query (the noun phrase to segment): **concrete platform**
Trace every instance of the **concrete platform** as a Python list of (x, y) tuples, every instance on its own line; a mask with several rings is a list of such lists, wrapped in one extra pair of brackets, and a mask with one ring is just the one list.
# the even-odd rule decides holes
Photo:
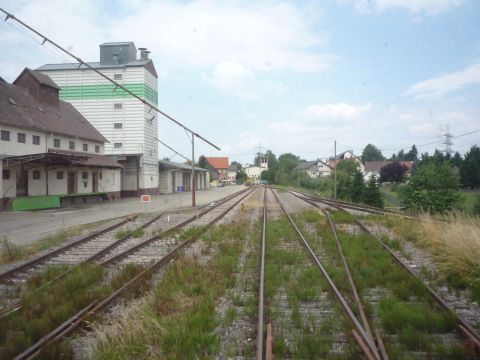
[[(6, 237), (16, 245), (26, 245), (53, 234), (63, 229), (95, 222), (144, 212), (144, 205), (139, 198), (126, 198), (113, 201), (76, 205), (71, 207), (38, 211), (8, 212), (0, 212), (0, 237)], [(159, 212), (169, 210), (176, 210), (182, 208), (191, 209), (191, 192), (162, 195), (155, 195), (151, 197), (151, 202), (147, 204), (147, 212)], [(228, 195), (243, 189), (244, 185), (233, 185), (219, 188), (213, 188), (196, 192), (196, 207), (206, 205)]]

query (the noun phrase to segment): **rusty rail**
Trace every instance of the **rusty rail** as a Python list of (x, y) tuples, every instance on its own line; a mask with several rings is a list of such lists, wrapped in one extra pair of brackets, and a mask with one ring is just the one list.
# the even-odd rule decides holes
[(362, 221), (355, 217), (356, 222), (364, 232), (370, 235), (380, 243), (384, 250), (386, 250), (398, 265), (420, 281), (420, 283), (424, 286), (440, 307), (454, 316), (458, 323), (458, 330), (460, 334), (467, 338), (474, 345), (478, 352), (480, 352), (480, 335), (467, 321), (446, 303), (436, 291), (419, 277), (408, 265), (403, 262), (401, 258), (396, 255), (390, 247), (385, 244), (382, 240), (370, 231)]
[(353, 330), (354, 338), (367, 359), (372, 359), (381, 360), (380, 355), (379, 355), (375, 344), (355, 315), (345, 299), (336, 286), (304, 236), (273, 190), (272, 190), (274, 197), (278, 202), (282, 210), (296, 231), (301, 240), (303, 245), (307, 250), (314, 262), (320, 270), (327, 283), (342, 307), (345, 314), (352, 324), (354, 328)]
[[(48, 334), (43, 337), (27, 349), (15, 357), (15, 360), (33, 359), (40, 355), (43, 348), (49, 343), (59, 341), (73, 332), (80, 327), (84, 320), (93, 316), (105, 308), (122, 295), (127, 290), (140, 279), (150, 275), (159, 268), (167, 264), (178, 255), (180, 251), (208, 230), (208, 228), (225, 216), (233, 208), (246, 197), (256, 190), (252, 189), (236, 201), (212, 220), (203, 228), (201, 233), (191, 236), (178, 245), (165, 256), (153, 263), (149, 267), (138, 274), (121, 287), (100, 301), (96, 300), (81, 310), (71, 318), (65, 322)], [(237, 196), (242, 195), (244, 191), (235, 194)], [(231, 200), (233, 196), (228, 199)]]
[[(387, 251), (397, 264), (406, 271), (420, 281), (420, 282), (427, 290), (441, 308), (454, 316), (458, 323), (457, 330), (464, 337), (476, 348), (477, 352), (480, 352), (480, 334), (460, 315), (446, 303), (436, 291), (419, 277), (408, 265), (403, 262), (401, 258), (396, 255), (393, 250), (367, 228), (365, 224), (355, 216), (354, 217), (356, 222), (364, 232), (368, 234), (378, 241), (384, 250)], [(292, 192), (289, 192), (294, 196), (310, 203), (310, 199), (297, 195)], [(339, 206), (332, 205), (336, 208), (342, 211), (347, 212), (344, 208), (344, 205)], [(382, 348), (383, 344), (379, 338), (379, 347)]]
[(336, 208), (340, 210), (344, 208), (348, 208), (354, 210), (361, 211), (373, 214), (382, 215), (388, 215), (405, 218), (407, 219), (416, 220), (416, 218), (411, 216), (388, 211), (384, 209), (373, 207), (372, 206), (355, 204), (337, 200), (328, 199), (320, 197), (315, 197), (298, 191), (294, 191), (288, 190), (288, 192), (295, 196), (302, 198), (307, 198), (310, 200), (317, 202), (321, 202)]
[[(264, 189), (263, 204), (263, 225), (262, 230), (261, 249), (260, 260), (259, 283), (260, 281), (259, 290), (258, 318), (257, 337), (257, 352), (256, 356), (257, 360), (262, 360), (264, 351), (264, 287), (265, 259), (266, 237), (267, 209), (267, 188)], [(271, 325), (269, 328), (271, 332)]]
[(129, 221), (131, 221), (132, 217), (129, 217), (111, 226), (101, 230), (88, 235), (69, 244), (64, 245), (45, 254), (37, 257), (29, 261), (23, 263), (11, 269), (0, 274), (0, 283), (10, 278), (16, 274), (23, 271), (27, 270), (35, 266), (48, 260), (49, 259), (74, 247), (80, 245), (101, 235), (107, 232), (119, 227), (123, 225)]

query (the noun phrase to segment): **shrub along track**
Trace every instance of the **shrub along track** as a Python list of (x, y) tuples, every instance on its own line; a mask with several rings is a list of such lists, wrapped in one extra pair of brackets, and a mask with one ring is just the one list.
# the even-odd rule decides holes
[[(366, 226), (359, 219), (345, 211), (343, 216), (336, 216), (341, 220), (361, 229), (364, 234), (360, 235), (347, 234), (343, 231), (339, 232), (340, 241), (344, 247), (347, 258), (352, 264), (353, 276), (360, 284), (360, 291), (369, 306), (371, 317), (387, 339), (387, 349), (392, 358), (400, 357), (404, 354), (408, 357), (431, 357), (437, 358), (448, 357), (475, 357), (475, 348), (478, 356), (479, 338), (475, 331), (464, 319), (457, 315), (456, 309), (452, 309), (430, 286), (419, 279), (415, 272), (398, 257), (383, 241), (371, 234)], [(319, 207), (317, 203), (302, 196), (301, 198), (314, 206)], [(459, 341), (458, 333), (464, 336), (467, 341), (465, 345)], [(394, 260), (399, 266), (392, 267), (388, 262)], [(376, 279), (376, 282), (371, 282), (370, 278)], [(455, 327), (459, 333), (454, 332)]]
[[(194, 216), (150, 239), (145, 240), (125, 251), (102, 262), (100, 266), (91, 265), (93, 272), (98, 271), (92, 280), (103, 279), (106, 270), (100, 270), (107, 265), (112, 265), (110, 275), (111, 283), (115, 285), (109, 288), (117, 290), (96, 305), (94, 301), (83, 310), (84, 314), (79, 313), (51, 333), (42, 338), (25, 352), (17, 358), (27, 358), (38, 355), (43, 347), (52, 340), (61, 338), (75, 329), (79, 322), (74, 319), (95, 313), (112, 302), (124, 292), (135, 285), (138, 281), (149, 277), (155, 269), (163, 265), (176, 255), (176, 253), (186, 246), (198, 236), (194, 230), (186, 239), (164, 256), (157, 256), (152, 252), (160, 250), (159, 244), (149, 248), (150, 253), (150, 260), (155, 262), (144, 270), (137, 266), (120, 266), (120, 264), (133, 263), (127, 259), (131, 255), (155, 243), (158, 238), (162, 238), (169, 234), (207, 214), (215, 217), (210, 223), (217, 221), (232, 207), (245, 196), (247, 196), (250, 192), (245, 195), (243, 190), (223, 200), (217, 206), (208, 208), (198, 215)], [(56, 288), (64, 286), (63, 282), (67, 282), (80, 271), (81, 266), (77, 266), (67, 275), (57, 276), (57, 274), (47, 274), (46, 278), (41, 280), (50, 284), (52, 278), (56, 279), (60, 278), (59, 285), (53, 284)], [(16, 337), (7, 329), (3, 329), (3, 340), (1, 349), (5, 350), (5, 341), (12, 343)], [(38, 340), (38, 334), (52, 328), (53, 323), (49, 323), (45, 328), (36, 332), (34, 336), (27, 339), (27, 341)], [(102, 291), (86, 291), (101, 296), (110, 290), (102, 288)], [(22, 315), (27, 312), (31, 309), (22, 309)], [(45, 286), (40, 286), (41, 290), (45, 292)], [(76, 303), (77, 308), (83, 301)], [(119, 286), (129, 280), (125, 286)]]

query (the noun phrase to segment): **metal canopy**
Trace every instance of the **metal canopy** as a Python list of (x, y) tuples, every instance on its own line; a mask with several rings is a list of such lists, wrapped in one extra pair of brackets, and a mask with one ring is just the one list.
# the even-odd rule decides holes
[(18, 165), (26, 163), (33, 162), (46, 165), (72, 165), (79, 162), (86, 162), (89, 158), (89, 156), (83, 155), (78, 155), (55, 153), (42, 153), (38, 154), (33, 154), (7, 157), (3, 158), (3, 160), (7, 166)]

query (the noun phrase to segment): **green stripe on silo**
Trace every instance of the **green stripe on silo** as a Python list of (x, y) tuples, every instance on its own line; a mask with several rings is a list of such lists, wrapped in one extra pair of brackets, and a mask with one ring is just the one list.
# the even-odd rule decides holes
[[(120, 88), (116, 88), (114, 84), (98, 84), (96, 85), (78, 85), (62, 86), (59, 96), (61, 100), (80, 100), (103, 99), (107, 99), (126, 98), (132, 96)], [(136, 95), (149, 101), (154, 104), (158, 104), (158, 93), (146, 84), (138, 83), (134, 83), (130, 84), (123, 84), (124, 87)]]

